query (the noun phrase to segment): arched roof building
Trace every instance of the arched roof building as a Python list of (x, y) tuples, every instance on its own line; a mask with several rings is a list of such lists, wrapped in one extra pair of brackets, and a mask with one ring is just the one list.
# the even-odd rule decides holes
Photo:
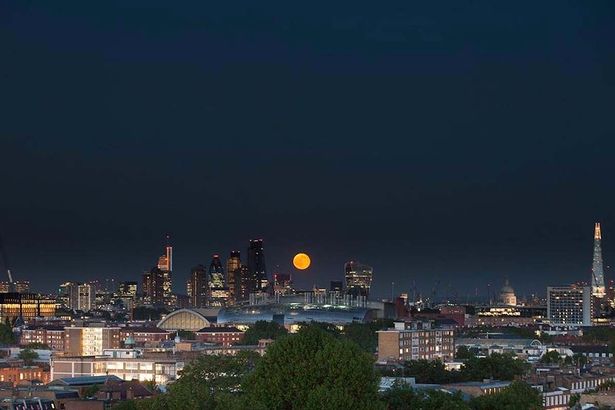
[(180, 309), (170, 313), (166, 316), (158, 323), (158, 327), (165, 330), (177, 330), (196, 331), (209, 326), (216, 321), (217, 309)]

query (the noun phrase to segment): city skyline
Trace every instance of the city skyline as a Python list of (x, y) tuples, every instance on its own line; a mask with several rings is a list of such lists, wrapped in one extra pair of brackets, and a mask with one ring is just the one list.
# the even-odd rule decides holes
[[(200, 263), (194, 264), (187, 273), (172, 270), (174, 246), (169, 234), (165, 234), (165, 240), (159, 244), (164, 253), (157, 258), (153, 268), (143, 270), (137, 278), (122, 276), (104, 276), (105, 280), (112, 279), (118, 284), (125, 281), (141, 282), (143, 275), (150, 275), (157, 269), (162, 276), (166, 271), (172, 274), (172, 293), (190, 295), (185, 286), (193, 286), (194, 269), (203, 269), (204, 279), (203, 285), (207, 287), (213, 286), (211, 282), (212, 274), (225, 274), (215, 283), (222, 284), (219, 280), (223, 280), (226, 287), (229, 283), (229, 273), (227, 272), (229, 257), (241, 258), (242, 251), (230, 250), (228, 258), (217, 253), (212, 254), (208, 269)], [(463, 294), (455, 286), (455, 282), (444, 283), (436, 277), (431, 283), (424, 278), (412, 279), (412, 285), (406, 285), (407, 281), (389, 282), (389, 287), (373, 297), (386, 298), (391, 296), (391, 292), (402, 293), (413, 293), (427, 299), (435, 296), (437, 302), (448, 299), (460, 302), (464, 300), (495, 300), (500, 285), (509, 283), (509, 275), (501, 277), (493, 276), (488, 282), (482, 283), (482, 287), (477, 286)], [(356, 261), (348, 260), (344, 263), (341, 276), (338, 271), (329, 276), (313, 275), (312, 266), (306, 271), (295, 268), (292, 263), (293, 253), (286, 270), (278, 264), (269, 272), (265, 270), (265, 276), (258, 276), (273, 283), (274, 273), (290, 274), (295, 283), (299, 282), (300, 288), (307, 290), (314, 286), (327, 289), (331, 281), (348, 282), (348, 264), (363, 265)], [(564, 283), (586, 283), (592, 286), (597, 278), (595, 271), (599, 271), (598, 280), (608, 288), (615, 279), (608, 276), (609, 264), (604, 270), (602, 254), (602, 233), (601, 222), (594, 224), (593, 239), (593, 256), (588, 277), (580, 276)], [(251, 239), (247, 243), (243, 258), (239, 260), (249, 273), (248, 263), (250, 263), (247, 256), (255, 244), (258, 258), (263, 257), (263, 239)], [(543, 297), (540, 286), (530, 285), (529, 292), (521, 284), (513, 286), (524, 299), (532, 296)], [(33, 289), (38, 292), (51, 293), (58, 289), (56, 283), (49, 289)], [(99, 277), (84, 279), (80, 277), (81, 282), (100, 281)], [(24, 280), (29, 283), (29, 279), (19, 278), (16, 283)], [(266, 257), (258, 263), (266, 264)], [(66, 280), (79, 282), (75, 278)], [(547, 286), (552, 286), (555, 282), (549, 282)], [(599, 297), (605, 291), (599, 290)], [(364, 266), (368, 269), (373, 270), (371, 266)], [(378, 283), (377, 275), (376, 280), (372, 283)], [(161, 282), (160, 286), (166, 286)], [(213, 268), (216, 263), (217, 268)]]
[(160, 237), (173, 234), (175, 289), (182, 289), (193, 265), (207, 265), (213, 252), (225, 256), (252, 238), (265, 238), (268, 267), (289, 267), (292, 255), (302, 250), (314, 257), (310, 270), (293, 276), (304, 286), (342, 278), (344, 262), (357, 259), (374, 268), (373, 296), (389, 297), (392, 281), (399, 292), (415, 286), (428, 293), (436, 282), (465, 295), (489, 282), (498, 289), (506, 276), (520, 295), (543, 291), (549, 285), (585, 280), (591, 275), (591, 223), (602, 222), (606, 280), (613, 278), (609, 265), (615, 254), (608, 237), (615, 221), (613, 181), (615, 66), (612, 51), (615, 11), (610, 3), (534, 5), (498, 5), (482, 1), (442, 8), (432, 4), (368, 5), (316, 4), (300, 11), (297, 5), (262, 4), (237, 14), (240, 5), (195, 3), (185, 7), (169, 3), (150, 12), (142, 5), (72, 3), (68, 5), (8, 3), (1, 6), (0, 44), (7, 53), (0, 70), (4, 98), (0, 100), (0, 171), (3, 175), (0, 226), (16, 280), (30, 280), (33, 289), (49, 290), (62, 281), (108, 277), (137, 279), (159, 255)]

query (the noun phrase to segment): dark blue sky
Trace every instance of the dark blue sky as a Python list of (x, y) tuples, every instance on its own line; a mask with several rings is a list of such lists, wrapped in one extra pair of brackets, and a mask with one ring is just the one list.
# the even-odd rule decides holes
[(401, 291), (415, 284), (428, 293), (436, 280), (461, 295), (485, 291), (487, 281), (499, 286), (506, 275), (520, 292), (544, 292), (544, 286), (590, 278), (593, 221), (603, 221), (605, 264), (615, 259), (614, 177), (615, 173), (615, 5), (611, 2), (406, 2), (257, 2), (44, 2), (10, 1), (0, 4), (0, 166), (0, 225), (17, 278), (31, 280), (37, 289), (48, 290), (64, 279), (112, 277), (135, 280), (156, 261), (166, 232), (172, 232), (176, 249), (177, 290), (183, 290), (190, 266), (209, 262), (211, 253), (246, 249), (248, 238), (264, 237), (269, 266), (289, 270), (291, 256), (300, 249), (313, 255), (313, 270), (295, 277), (300, 285), (323, 284), (342, 277), (344, 261), (353, 258), (375, 266), (375, 294), (387, 296), (393, 279)]

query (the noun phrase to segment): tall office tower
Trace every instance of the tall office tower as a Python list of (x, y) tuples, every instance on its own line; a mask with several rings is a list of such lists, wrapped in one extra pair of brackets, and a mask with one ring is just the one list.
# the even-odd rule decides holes
[(76, 309), (86, 312), (95, 309), (96, 287), (88, 283), (78, 285), (78, 294), (77, 305)]
[(346, 292), (353, 296), (364, 296), (368, 298), (373, 275), (373, 268), (369, 266), (358, 263), (360, 262), (350, 261), (345, 264)]
[(165, 278), (164, 271), (163, 271), (157, 267), (153, 267), (150, 271), (143, 274), (143, 280), (142, 285), (144, 301), (151, 304), (161, 304), (165, 303), (164, 288)]
[(592, 271), (592, 296), (598, 298), (602, 298), (605, 296), (606, 292), (604, 277), (603, 263), (601, 247), (601, 230), (600, 223), (596, 223), (595, 226)]
[(274, 294), (281, 295), (287, 295), (292, 294), (294, 290), (292, 286), (291, 274), (273, 273), (273, 286)]
[(169, 242), (169, 237), (167, 234), (167, 244), (165, 247), (165, 254), (159, 257), (158, 262), (157, 268), (162, 272), (163, 278), (163, 296), (168, 303), (172, 298), (172, 279), (173, 261), (172, 257), (173, 249)]
[(134, 299), (136, 298), (137, 294), (137, 286), (138, 286), (137, 282), (133, 281), (123, 281), (125, 282), (120, 282), (120, 283), (117, 290), (118, 296), (123, 298), (130, 297)]
[(224, 288), (224, 270), (220, 258), (218, 254), (214, 254), (211, 262), (209, 266), (209, 274), (208, 279), (210, 288)]
[(235, 300), (236, 290), (235, 277), (235, 273), (241, 266), (240, 251), (231, 251), (230, 256), (227, 260), (226, 267), (226, 282), (228, 287), (231, 300)]
[(247, 266), (250, 277), (250, 292), (265, 290), (268, 284), (267, 277), (265, 259), (262, 239), (255, 240), (250, 240), (248, 251), (248, 262)]
[(207, 277), (208, 277), (206, 268), (202, 265), (197, 265), (191, 269), (191, 273), (189, 283), (190, 287), (189, 300), (190, 306), (198, 308), (207, 306), (209, 293), (209, 289)]
[(78, 305), (79, 293), (78, 289), (79, 283), (75, 282), (66, 282), (61, 284), (58, 291), (58, 299), (61, 304), (70, 309), (78, 310)]
[(251, 274), (249, 272), (249, 268), (245, 265), (241, 265), (240, 268), (235, 270), (234, 275), (235, 292), (234, 299), (236, 302), (241, 301), (245, 301), (249, 299), (249, 295), (253, 290), (256, 285)]
[(547, 287), (547, 314), (550, 324), (554, 325), (583, 326), (591, 326), (591, 288), (588, 286), (565, 286), (561, 287)]

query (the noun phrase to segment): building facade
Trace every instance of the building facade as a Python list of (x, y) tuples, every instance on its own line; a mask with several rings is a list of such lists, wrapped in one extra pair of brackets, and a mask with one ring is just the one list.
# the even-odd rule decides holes
[(346, 291), (347, 293), (354, 296), (361, 296), (368, 297), (371, 286), (373, 275), (373, 271), (372, 267), (354, 261), (350, 261), (345, 264), (344, 271), (345, 269)]
[(592, 326), (591, 315), (591, 288), (586, 286), (564, 286), (560, 287), (547, 287), (547, 316), (549, 321), (552, 325), (573, 326)]
[(25, 346), (32, 343), (43, 344), (48, 346), (52, 351), (63, 352), (65, 348), (65, 331), (64, 327), (54, 326), (38, 326), (36, 327), (29, 327), (22, 329), (20, 337), (20, 345)]
[(106, 349), (115, 349), (120, 347), (120, 327), (67, 327), (65, 330), (65, 337), (64, 350), (66, 354), (78, 356), (85, 355), (100, 355)]
[(236, 272), (241, 268), (241, 264), (240, 251), (231, 251), (230, 256), (227, 260), (226, 265), (226, 281), (229, 292), (230, 298), (231, 300), (235, 300), (236, 296), (236, 285), (235, 281), (236, 277)]
[(229, 346), (241, 343), (244, 337), (244, 332), (232, 326), (216, 326), (214, 327), (208, 327), (201, 329), (195, 333), (197, 340), (202, 342), (218, 344), (224, 346)]
[(419, 322), (415, 321), (410, 323), (402, 322), (396, 322), (394, 328), (378, 331), (378, 361), (383, 362), (391, 361), (426, 360), (435, 360), (448, 361), (453, 360), (455, 352), (454, 333), (453, 329), (446, 329), (432, 328), (430, 322)]
[(20, 293), (12, 292), (10, 293), (0, 293), (0, 319), (3, 323), (7, 320), (11, 321), (20, 318), (25, 321), (40, 317), (51, 317), (55, 316), (56, 304), (55, 300), (47, 299), (36, 294), (28, 293)]
[(207, 272), (205, 266), (201, 265), (197, 265), (191, 269), (191, 273), (189, 281), (189, 293), (188, 295), (190, 299), (190, 306), (197, 308), (206, 306), (209, 294), (209, 290), (207, 278)]
[(123, 349), (116, 351), (106, 351), (104, 356), (69, 356), (52, 356), (51, 361), (51, 380), (69, 377), (100, 376), (116, 376), (124, 380), (153, 381), (164, 386), (167, 382), (177, 379), (179, 371), (183, 370), (184, 362), (174, 358), (153, 358), (140, 357), (138, 352)]

